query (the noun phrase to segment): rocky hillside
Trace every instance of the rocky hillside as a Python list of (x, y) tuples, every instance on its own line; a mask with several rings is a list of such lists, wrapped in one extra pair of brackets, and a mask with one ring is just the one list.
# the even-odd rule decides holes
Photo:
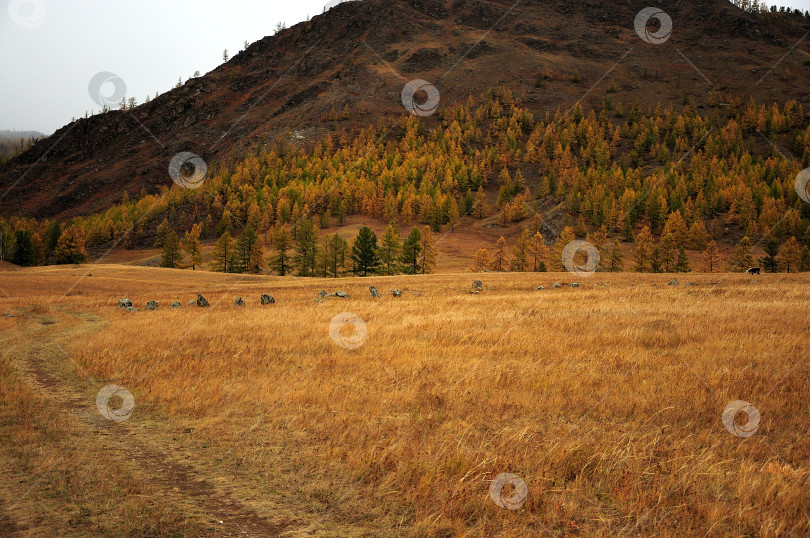
[[(450, 104), (506, 83), (533, 113), (568, 109), (579, 101), (586, 107), (599, 105), (603, 99), (646, 105), (679, 103), (686, 97), (701, 107), (713, 100), (797, 101), (807, 107), (810, 70), (800, 49), (785, 56), (807, 30), (807, 21), (751, 16), (724, 0), (695, 0), (676, 4), (648, 0), (611, 3), (589, 0), (525, 0), (521, 2), (490, 0), (365, 0), (343, 3), (310, 20), (255, 43), (213, 71), (132, 110), (109, 112), (70, 123), (0, 168), (0, 214), (64, 218), (103, 210), (121, 199), (125, 193), (155, 192), (172, 182), (167, 168), (174, 155), (184, 151), (199, 154), (210, 166), (249, 145), (282, 137), (305, 146), (332, 130), (354, 132), (372, 123), (394, 124), (406, 111), (400, 94), (408, 81), (421, 78), (435, 85), (442, 104)], [(658, 3), (672, 20), (672, 34), (654, 43), (666, 28), (653, 21), (646, 41), (637, 34), (634, 23), (641, 9)]]

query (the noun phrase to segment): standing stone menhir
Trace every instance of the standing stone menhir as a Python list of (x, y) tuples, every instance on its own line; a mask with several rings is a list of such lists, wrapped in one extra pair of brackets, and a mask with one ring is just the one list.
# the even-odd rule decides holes
[(264, 295), (261, 295), (261, 303), (262, 305), (273, 304), (275, 303), (275, 299), (271, 296), (266, 294), (262, 294)]
[(370, 286), (369, 290), (372, 298), (376, 298), (380, 297), (380, 294), (378, 290), (375, 286)]
[(198, 307), (210, 307), (209, 303), (203, 296), (198, 294), (197, 298), (196, 303)]

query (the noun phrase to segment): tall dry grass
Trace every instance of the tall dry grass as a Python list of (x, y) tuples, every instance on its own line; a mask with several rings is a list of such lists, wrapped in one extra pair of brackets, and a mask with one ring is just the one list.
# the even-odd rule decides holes
[[(808, 472), (808, 330), (810, 283), (806, 275), (765, 275), (754, 283), (740, 275), (687, 275), (697, 285), (669, 287), (667, 275), (601, 275), (579, 280), (581, 287), (534, 291), (535, 286), (573, 280), (570, 275), (484, 274), (484, 293), (469, 294), (470, 275), (304, 281), (111, 267), (98, 267), (62, 303), (66, 309), (96, 312), (110, 321), (105, 327), (65, 346), (80, 373), (88, 373), (99, 387), (112, 382), (130, 389), (137, 401), (132, 420), (176, 438), (199, 467), (216, 475), (260, 514), (285, 509), (304, 527), (323, 533), (391, 535), (648, 535), (773, 536), (810, 534)], [(6, 310), (46, 300), (70, 278), (56, 270), (42, 270), (23, 279), (7, 278), (0, 284), (12, 296), (0, 302)], [(749, 400), (763, 415), (757, 434), (748, 439), (732, 436), (720, 422), (724, 407), (733, 400)], [(489, 496), (490, 481), (503, 471), (517, 475), (529, 486), (525, 505), (514, 511), (498, 507)], [(367, 340), (356, 350), (342, 349), (329, 336), (330, 319), (345, 310), (359, 316), (367, 326)], [(114, 307), (118, 296), (128, 296), (140, 307), (151, 298), (161, 302), (159, 311), (125, 314)], [(371, 283), (384, 291), (396, 286), (407, 290), (403, 298), (370, 299), (367, 288)], [(319, 288), (349, 291), (352, 299), (314, 302)], [(186, 306), (199, 290), (213, 303), (209, 310)], [(258, 297), (269, 291), (277, 304), (260, 307)], [(249, 303), (242, 309), (232, 305), (238, 294)], [(179, 300), (184, 308), (169, 310), (171, 300)]]

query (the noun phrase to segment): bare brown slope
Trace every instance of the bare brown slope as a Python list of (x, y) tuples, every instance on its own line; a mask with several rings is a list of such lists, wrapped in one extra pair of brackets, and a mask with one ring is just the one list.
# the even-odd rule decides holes
[[(307, 144), (335, 127), (352, 131), (379, 121), (392, 123), (405, 111), (399, 97), (405, 82), (419, 77), (436, 84), (445, 105), (500, 84), (511, 85), (534, 112), (567, 108), (581, 100), (584, 106), (598, 106), (610, 82), (615, 81), (614, 101), (678, 104), (686, 93), (698, 104), (707, 102), (710, 90), (771, 101), (794, 99), (807, 106), (810, 71), (805, 65), (804, 41), (780, 63), (779, 59), (795, 45), (806, 31), (800, 24), (771, 23), (756, 19), (723, 0), (696, 0), (663, 7), (673, 19), (674, 33), (666, 44), (646, 44), (635, 33), (632, 22), (640, 9), (656, 2), (616, 2), (556, 0), (493, 1), (429, 0), (368, 0), (342, 3), (325, 14), (256, 43), (219, 68), (128, 112), (115, 111), (70, 123), (0, 169), (0, 214), (63, 218), (103, 210), (127, 193), (154, 192), (171, 183), (167, 169), (170, 159), (181, 150), (198, 153), (211, 165), (232, 152), (261, 140), (272, 141), (277, 135)], [(340, 113), (348, 106), (348, 119), (323, 121), (332, 109)], [(552, 79), (536, 87), (537, 74), (548, 69)], [(581, 73), (581, 82), (572, 81), (574, 71)]]

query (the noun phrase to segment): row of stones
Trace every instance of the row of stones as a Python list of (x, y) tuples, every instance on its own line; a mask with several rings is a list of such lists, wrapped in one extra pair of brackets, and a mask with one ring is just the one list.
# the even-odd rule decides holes
[[(139, 310), (134, 307), (132, 301), (126, 298), (118, 300), (118, 307), (130, 312)], [(210, 306), (209, 301), (199, 293), (197, 299), (189, 301), (189, 306), (208, 307)], [(263, 294), (260, 298), (261, 305), (274, 304), (275, 300), (271, 295)], [(145, 306), (146, 310), (157, 310), (159, 306), (159, 302), (151, 300), (147, 302)], [(242, 297), (237, 297), (234, 302), (234, 306), (245, 306), (245, 302)], [(170, 308), (180, 308), (182, 303), (175, 301), (170, 304)]]

